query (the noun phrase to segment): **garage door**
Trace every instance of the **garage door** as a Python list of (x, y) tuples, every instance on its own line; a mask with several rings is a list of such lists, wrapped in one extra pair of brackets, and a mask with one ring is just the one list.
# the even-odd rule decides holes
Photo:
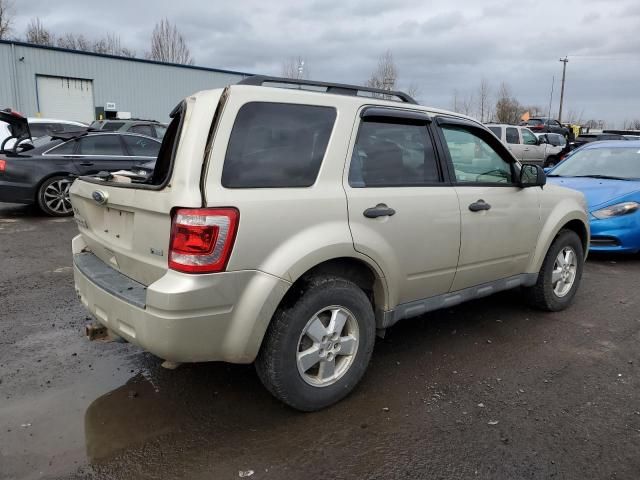
[(93, 94), (93, 86), (91, 80), (62, 77), (36, 76), (39, 112), (43, 117), (87, 122), (91, 122), (95, 117)]

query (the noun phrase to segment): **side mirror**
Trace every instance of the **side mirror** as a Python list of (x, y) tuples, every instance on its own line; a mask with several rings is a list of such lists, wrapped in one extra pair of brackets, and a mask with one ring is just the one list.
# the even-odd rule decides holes
[(538, 186), (543, 187), (546, 183), (546, 175), (543, 169), (540, 165), (532, 164), (523, 164), (521, 168), (520, 175), (520, 187), (525, 188)]

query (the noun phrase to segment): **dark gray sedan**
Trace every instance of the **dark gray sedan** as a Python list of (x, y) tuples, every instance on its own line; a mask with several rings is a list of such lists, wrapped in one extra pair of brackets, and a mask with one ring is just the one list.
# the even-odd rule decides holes
[(23, 144), (8, 151), (0, 151), (0, 202), (35, 204), (45, 213), (52, 216), (67, 216), (72, 214), (72, 207), (69, 198), (68, 190), (75, 177), (79, 176), (130, 169), (156, 159), (161, 143), (158, 139), (136, 134), (105, 132), (78, 131), (65, 133), (57, 137), (39, 139), (28, 145)]

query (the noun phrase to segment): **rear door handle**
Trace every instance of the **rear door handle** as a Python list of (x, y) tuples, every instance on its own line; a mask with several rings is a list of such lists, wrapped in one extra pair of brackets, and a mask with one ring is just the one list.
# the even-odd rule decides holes
[(370, 207), (363, 212), (363, 215), (368, 218), (375, 218), (385, 216), (393, 216), (396, 212), (394, 209), (389, 207), (384, 203), (380, 203), (374, 207)]
[(487, 210), (491, 209), (491, 205), (487, 203), (484, 200), (480, 199), (478, 201), (471, 204), (468, 207), (470, 211), (475, 212), (480, 211)]
[(92, 166), (95, 164), (92, 162), (81, 162), (80, 165), (83, 166)]

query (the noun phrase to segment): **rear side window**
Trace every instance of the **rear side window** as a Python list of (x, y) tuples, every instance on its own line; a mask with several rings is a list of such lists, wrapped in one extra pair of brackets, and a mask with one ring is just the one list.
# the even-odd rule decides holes
[(492, 126), (488, 126), (489, 130), (500, 139), (502, 139), (502, 128), (500, 127)]
[(359, 130), (350, 165), (349, 176), (349, 185), (356, 188), (368, 187), (419, 186), (439, 183), (441, 179), (432, 143), (425, 124), (392, 123), (373, 121), (363, 121)]
[(253, 102), (243, 105), (238, 113), (229, 141), (222, 173), (222, 185), (227, 188), (253, 188), (308, 187), (314, 183), (319, 171), (335, 121), (336, 113), (335, 108), (316, 106), (261, 102)]
[(109, 135), (95, 135), (82, 138), (78, 140), (79, 146), (77, 154), (81, 155), (108, 155), (121, 156), (125, 155), (118, 135), (111, 134)]
[(73, 155), (77, 141), (75, 140), (71, 140), (61, 144), (61, 145), (46, 152), (49, 155)]
[(507, 128), (506, 129), (506, 142), (510, 144), (518, 144), (520, 143), (519, 136), (517, 128), (513, 127), (509, 127)]

